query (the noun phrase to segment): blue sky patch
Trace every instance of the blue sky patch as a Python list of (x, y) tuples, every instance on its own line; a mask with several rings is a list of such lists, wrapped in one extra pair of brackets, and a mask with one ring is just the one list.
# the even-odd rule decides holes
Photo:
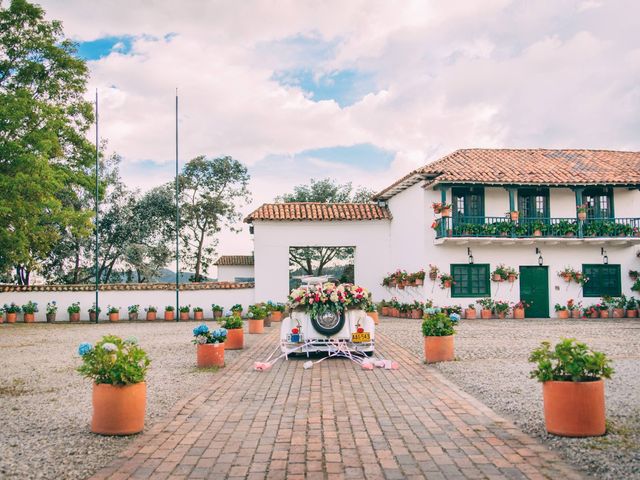
[(119, 53), (126, 54), (130, 52), (134, 38), (133, 36), (110, 36), (91, 41), (81, 42), (78, 45), (78, 50), (77, 55), (82, 58), (88, 61), (93, 60), (97, 60), (107, 56), (114, 51)]

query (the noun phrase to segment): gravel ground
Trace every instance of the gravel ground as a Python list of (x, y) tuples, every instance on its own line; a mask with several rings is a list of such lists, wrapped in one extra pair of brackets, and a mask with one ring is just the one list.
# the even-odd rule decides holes
[[(107, 437), (90, 433), (92, 383), (74, 371), (81, 364), (76, 348), (81, 341), (95, 342), (106, 334), (114, 334), (124, 337), (135, 336), (149, 355), (152, 362), (147, 378), (147, 428), (168, 411), (176, 401), (199, 389), (203, 384), (223, 372), (199, 371), (195, 368), (195, 347), (190, 343), (196, 322), (141, 323), (58, 325), (37, 324), (33, 325), (0, 325), (0, 350), (2, 354), (2, 370), (0, 380), (0, 478), (77, 479), (86, 478), (106, 464), (137, 436)], [(241, 351), (225, 351), (225, 362), (231, 364)], [(245, 350), (257, 341), (259, 335), (249, 335), (245, 333)]]
[[(563, 456), (567, 461), (601, 479), (640, 479), (640, 320), (462, 320), (455, 336), (457, 361), (438, 364), (434, 366), (466, 391), (475, 396), (499, 413), (510, 418), (526, 432), (540, 439)], [(528, 354), (544, 340), (556, 341), (563, 337), (574, 338), (585, 342), (593, 348), (607, 353), (612, 360), (616, 373), (606, 384), (606, 402), (608, 433), (601, 438), (575, 439), (551, 436), (544, 429), (541, 385), (536, 381), (528, 378), (528, 374), (532, 367), (527, 361)], [(394, 340), (423, 357), (423, 347), (419, 320), (383, 318), (377, 331), (387, 334)]]

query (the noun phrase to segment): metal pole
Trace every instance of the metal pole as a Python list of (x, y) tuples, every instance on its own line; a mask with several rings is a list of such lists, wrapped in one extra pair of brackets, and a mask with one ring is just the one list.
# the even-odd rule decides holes
[(99, 276), (98, 267), (99, 245), (99, 234), (98, 230), (99, 226), (98, 219), (99, 221), (99, 161), (99, 143), (98, 120), (98, 90), (96, 87), (95, 100), (95, 120), (96, 126), (95, 131), (96, 135), (95, 140), (96, 151), (95, 166), (95, 303), (96, 311), (95, 322), (98, 323), (99, 313)]
[(176, 87), (175, 106), (175, 181), (176, 207), (176, 276), (175, 280), (176, 298), (176, 307), (175, 320), (179, 322), (179, 309), (180, 305), (179, 300), (179, 228), (180, 224), (179, 205), (179, 192), (178, 175), (179, 173), (178, 164), (178, 91)]

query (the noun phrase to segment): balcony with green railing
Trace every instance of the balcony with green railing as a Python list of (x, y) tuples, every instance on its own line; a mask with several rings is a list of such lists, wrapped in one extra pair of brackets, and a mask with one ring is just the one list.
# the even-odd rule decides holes
[(520, 218), (514, 221), (507, 217), (478, 217), (460, 216), (458, 217), (442, 217), (434, 221), (432, 227), (435, 231), (437, 239), (470, 237), (471, 238), (506, 238), (521, 239), (532, 238), (554, 239), (564, 238), (568, 239), (627, 238), (640, 238), (640, 218), (628, 218), (594, 219), (580, 220), (576, 218)]

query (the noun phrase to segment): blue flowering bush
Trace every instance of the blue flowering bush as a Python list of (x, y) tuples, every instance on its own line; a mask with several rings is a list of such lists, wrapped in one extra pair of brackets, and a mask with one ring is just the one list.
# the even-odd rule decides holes
[(193, 329), (194, 340), (193, 341), (194, 344), (213, 344), (222, 343), (226, 340), (227, 334), (227, 329), (223, 328), (218, 328), (214, 330), (210, 330), (206, 324), (201, 324)]
[(119, 336), (107, 335), (94, 345), (90, 343), (81, 343), (78, 348), (78, 353), (82, 359), (82, 365), (77, 369), (80, 374), (91, 379), (97, 384), (126, 385), (140, 383), (144, 381), (150, 361), (145, 351), (139, 346), (136, 338), (132, 337), (123, 340)]

